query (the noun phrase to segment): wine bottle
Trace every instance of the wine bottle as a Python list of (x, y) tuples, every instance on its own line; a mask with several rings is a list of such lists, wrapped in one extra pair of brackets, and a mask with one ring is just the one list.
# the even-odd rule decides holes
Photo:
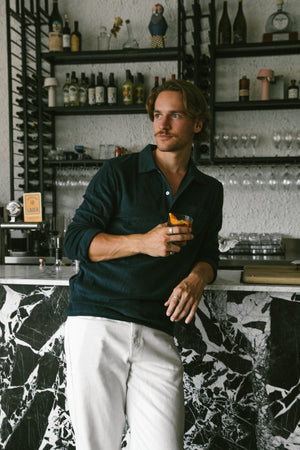
[(62, 33), (62, 39), (63, 51), (70, 51), (71, 49), (71, 32), (69, 24), (68, 16), (66, 13), (64, 16), (65, 20), (65, 24)]
[(126, 70), (126, 75), (125, 80), (122, 86), (122, 96), (123, 104), (127, 105), (132, 104), (133, 104), (133, 83), (131, 79), (131, 75), (130, 70)]
[(102, 72), (99, 72), (97, 78), (97, 82), (95, 91), (96, 97), (96, 104), (100, 106), (105, 104), (106, 102), (106, 87), (104, 84), (103, 80), (103, 76)]
[(159, 77), (157, 76), (155, 76), (155, 79), (153, 89), (154, 89), (159, 86)]
[(81, 34), (78, 29), (79, 24), (78, 21), (74, 21), (74, 30), (72, 34), (71, 35), (71, 50), (72, 52), (76, 52), (81, 51), (81, 38), (82, 40)]
[(249, 101), (249, 86), (250, 82), (248, 78), (244, 75), (239, 81), (239, 101)]
[(218, 41), (219, 45), (230, 44), (231, 42), (231, 25), (227, 9), (227, 1), (223, 1), (223, 12), (219, 23), (218, 32)]
[(79, 85), (79, 104), (80, 106), (84, 106), (87, 105), (88, 101), (88, 94), (87, 92), (88, 88), (88, 84), (86, 81), (85, 73), (83, 71), (81, 74), (81, 79)]
[(71, 82), (69, 88), (69, 105), (72, 106), (78, 106), (79, 104), (79, 88), (76, 76), (76, 72), (74, 70), (71, 75)]
[(70, 86), (70, 73), (66, 73), (66, 80), (63, 87), (63, 92), (64, 106), (66, 107), (70, 106), (69, 88)]
[(94, 106), (96, 102), (95, 91), (95, 74), (91, 74), (91, 79), (90, 84), (88, 88), (88, 103), (90, 106)]
[(144, 104), (145, 95), (145, 91), (144, 80), (142, 73), (139, 72), (137, 75), (137, 82), (135, 86), (134, 101), (135, 104)]
[(53, 0), (53, 7), (52, 12), (49, 18), (49, 51), (61, 51), (63, 50), (62, 41), (62, 35), (63, 21), (58, 9), (58, 0)]
[(236, 44), (242, 44), (247, 42), (247, 25), (245, 17), (243, 11), (243, 0), (238, 0), (239, 6), (238, 4), (238, 9), (233, 25), (233, 43)]
[(117, 92), (117, 87), (115, 84), (114, 78), (114, 74), (112, 73), (110, 73), (109, 78), (109, 83), (107, 87), (107, 101), (108, 105), (113, 105), (117, 104), (118, 93)]

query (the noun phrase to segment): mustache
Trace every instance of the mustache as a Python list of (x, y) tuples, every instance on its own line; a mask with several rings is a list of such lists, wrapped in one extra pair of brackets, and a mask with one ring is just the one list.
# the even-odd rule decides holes
[(177, 135), (173, 134), (172, 134), (166, 131), (160, 131), (154, 134), (155, 137), (160, 135), (175, 136)]

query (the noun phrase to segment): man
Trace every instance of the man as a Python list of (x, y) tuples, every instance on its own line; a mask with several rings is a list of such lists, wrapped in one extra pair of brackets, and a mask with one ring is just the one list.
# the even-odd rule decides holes
[[(93, 179), (87, 189), (84, 199), (67, 231), (65, 242), (66, 254), (72, 259), (80, 259), (80, 272), (70, 280), (71, 294), (66, 331), (67, 383), (69, 405), (74, 428), (77, 450), (119, 450), (126, 418), (130, 428), (130, 450), (183, 450), (184, 411), (181, 361), (172, 338), (174, 322), (184, 320), (188, 325), (194, 317), (205, 285), (213, 281), (216, 275), (218, 256), (218, 234), (222, 219), (222, 185), (216, 180), (198, 171), (190, 159), (193, 139), (206, 139), (209, 115), (205, 100), (198, 88), (192, 84), (181, 80), (167, 82), (152, 92), (147, 101), (147, 110), (152, 122), (157, 146), (149, 145), (139, 153), (123, 156), (106, 162)], [(192, 228), (178, 225), (170, 227), (167, 221), (169, 212), (186, 214), (193, 218)]]

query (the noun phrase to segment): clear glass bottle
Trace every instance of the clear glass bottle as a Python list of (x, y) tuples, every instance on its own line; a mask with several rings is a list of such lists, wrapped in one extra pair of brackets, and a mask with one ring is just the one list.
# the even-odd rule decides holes
[(135, 38), (134, 38), (132, 29), (131, 24), (129, 19), (128, 19), (125, 21), (127, 29), (128, 37), (127, 41), (123, 44), (123, 49), (130, 48), (139, 48), (139, 45)]
[(295, 20), (293, 16), (289, 13), (283, 10), (283, 6), (284, 2), (283, 0), (277, 0), (276, 3), (277, 7), (277, 11), (270, 15), (267, 20), (266, 24), (265, 29), (267, 33), (286, 32), (295, 31), (296, 27)]

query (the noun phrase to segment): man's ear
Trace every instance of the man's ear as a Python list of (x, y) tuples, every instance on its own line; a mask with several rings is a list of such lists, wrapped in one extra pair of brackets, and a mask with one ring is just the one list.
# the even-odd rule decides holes
[(194, 129), (195, 133), (199, 133), (202, 129), (203, 125), (203, 121), (199, 119), (197, 119), (195, 123), (195, 127), (194, 125), (195, 131)]

